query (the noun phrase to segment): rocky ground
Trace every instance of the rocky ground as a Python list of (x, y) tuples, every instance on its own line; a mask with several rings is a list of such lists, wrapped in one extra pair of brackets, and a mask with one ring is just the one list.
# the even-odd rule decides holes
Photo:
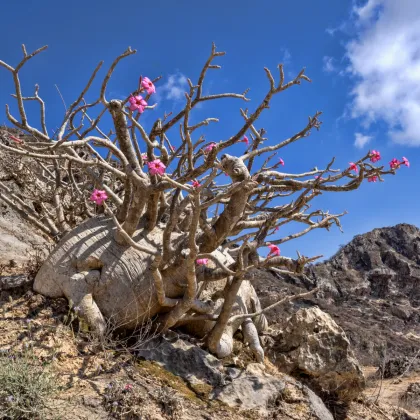
[[(97, 419), (118, 418), (131, 419), (227, 419), (231, 420), (248, 419), (310, 419), (327, 420), (333, 418), (320, 399), (306, 387), (290, 376), (280, 372), (267, 360), (263, 367), (253, 363), (245, 349), (237, 349), (234, 356), (222, 364), (182, 336), (174, 334), (159, 342), (153, 341), (143, 346), (127, 342), (113, 343), (109, 348), (101, 349), (83, 330), (77, 319), (71, 322), (66, 303), (63, 299), (49, 300), (24, 289), (16, 289), (12, 292), (1, 292), (0, 303), (2, 312), (0, 318), (0, 381), (2, 385), (0, 392), (0, 412), (3, 418), (8, 414), (13, 418), (22, 418), (14, 410), (15, 401), (10, 401), (5, 382), (7, 366), (12, 366), (14, 381), (19, 370), (16, 366), (25, 366), (19, 380), (21, 385), (25, 385), (25, 380), (32, 371), (38, 373), (32, 377), (39, 392), (45, 389), (41, 406), (31, 406), (36, 412), (29, 413), (27, 418), (56, 419)], [(410, 418), (416, 417), (403, 417), (402, 411), (375, 401), (367, 394), (360, 396), (350, 404), (346, 419), (354, 420), (371, 419), (384, 420)], [(262, 402), (253, 400), (253, 394), (267, 399), (263, 413), (255, 407)], [(212, 380), (219, 377), (224, 374), (225, 383), (213, 387)], [(31, 401), (31, 388), (27, 387), (23, 397)], [(137, 346), (137, 351), (127, 351), (129, 346)], [(152, 356), (156, 357), (157, 361), (147, 360)], [(43, 372), (44, 378), (40, 379), (39, 372)], [(229, 370), (230, 382), (226, 374)], [(270, 399), (271, 394), (277, 398)]]
[[(34, 413), (24, 414), (15, 410), (22, 405), (39, 412), (38, 418), (95, 419), (115, 418), (152, 419), (351, 419), (420, 419), (420, 362), (415, 357), (420, 347), (419, 309), (420, 305), (420, 230), (409, 225), (380, 229), (357, 237), (326, 262), (311, 267), (305, 276), (284, 278), (273, 272), (256, 272), (254, 283), (264, 307), (289, 293), (296, 293), (316, 285), (321, 286), (321, 292), (313, 298), (278, 307), (268, 315), (272, 329), (263, 339), (268, 357), (264, 365), (255, 364), (248, 351), (238, 343), (233, 356), (222, 363), (200, 348), (200, 343), (178, 332), (168, 336), (147, 341), (150, 331), (144, 331), (140, 340), (115, 338), (102, 348), (91, 338), (77, 318), (70, 314), (65, 300), (50, 300), (31, 292), (31, 279), (42, 260), (40, 249), (49, 244), (9, 209), (4, 208), (0, 222), (0, 411), (2, 418), (37, 418)], [(18, 384), (22, 401), (13, 400), (7, 390)], [(34, 401), (43, 401), (38, 407)]]

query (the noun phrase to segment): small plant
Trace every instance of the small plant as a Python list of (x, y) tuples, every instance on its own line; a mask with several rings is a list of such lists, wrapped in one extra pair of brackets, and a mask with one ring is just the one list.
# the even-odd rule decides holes
[(38, 360), (29, 349), (21, 353), (14, 353), (10, 351), (0, 351), (0, 417), (10, 419), (44, 419), (48, 400), (58, 387), (55, 376), (44, 366), (40, 364)]
[(138, 418), (143, 419), (142, 412), (142, 407), (144, 403), (144, 397), (137, 385), (129, 383), (123, 383), (119, 381), (113, 381), (108, 384), (105, 390), (103, 402), (105, 408), (110, 414), (111, 418), (120, 419), (133, 419)]
[(182, 419), (183, 408), (181, 400), (170, 387), (164, 386), (155, 393), (148, 393), (147, 398), (144, 393), (144, 386), (140, 386), (136, 383), (125, 383), (121, 381), (111, 381), (105, 389), (103, 403), (106, 409), (110, 414), (111, 418), (120, 419), (135, 419), (148, 420), (152, 418), (144, 409), (145, 402), (145, 398), (154, 399), (159, 406), (162, 413), (169, 419), (174, 420), (178, 420)]
[(158, 390), (157, 399), (163, 413), (168, 416), (169, 419), (178, 420), (182, 419), (183, 408), (182, 404), (182, 400), (177, 396), (175, 391), (169, 387), (165, 386)]
[(28, 255), (28, 260), (25, 266), (25, 271), (30, 279), (34, 279), (44, 261), (46, 257), (45, 246), (41, 246), (37, 244), (32, 244), (32, 248)]

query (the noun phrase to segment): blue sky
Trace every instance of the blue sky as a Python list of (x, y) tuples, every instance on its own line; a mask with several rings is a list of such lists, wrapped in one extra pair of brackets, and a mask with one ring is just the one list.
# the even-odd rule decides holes
[[(269, 67), (275, 76), (277, 63), (284, 62), (287, 80), (294, 77), (303, 66), (313, 82), (294, 87), (275, 97), (271, 106), (255, 126), (266, 129), (270, 144), (274, 144), (301, 130), (316, 111), (323, 111), (321, 130), (280, 152), (286, 164), (284, 171), (297, 173), (326, 165), (332, 157), (336, 156), (336, 167), (343, 168), (372, 149), (380, 150), (385, 165), (394, 157), (406, 156), (411, 161), (411, 168), (402, 167), (395, 176), (387, 176), (384, 183), (366, 183), (356, 192), (327, 194), (313, 202), (313, 207), (336, 212), (346, 210), (350, 213), (342, 219), (344, 234), (337, 229), (315, 231), (301, 239), (282, 245), (282, 254), (293, 256), (297, 248), (306, 255), (322, 253), (328, 257), (355, 235), (375, 228), (405, 222), (420, 226), (419, 198), (420, 92), (420, 3), (416, 0), (314, 1), (286, 2), (262, 0), (258, 2), (233, 0), (227, 1), (197, 2), (189, 0), (144, 2), (127, 0), (119, 6), (114, 2), (103, 0), (61, 2), (49, 0), (30, 1), (20, 0), (3, 5), (0, 38), (6, 41), (0, 45), (0, 59), (14, 66), (20, 59), (22, 42), (29, 52), (47, 44), (49, 49), (29, 62), (21, 73), (24, 95), (32, 95), (34, 83), (40, 84), (40, 94), (46, 102), (48, 127), (51, 131), (59, 124), (64, 108), (55, 86), (59, 88), (67, 104), (74, 100), (98, 62), (104, 60), (101, 77), (114, 58), (130, 46), (139, 52), (124, 60), (115, 72), (108, 89), (108, 97), (122, 98), (135, 89), (140, 74), (150, 77), (164, 76), (157, 86), (158, 107), (143, 116), (146, 129), (166, 111), (178, 110), (182, 105), (182, 92), (186, 91), (185, 76), (196, 81), (214, 40), (219, 50), (228, 53), (216, 61), (223, 69), (209, 72), (204, 93), (241, 92), (250, 87), (249, 103), (229, 99), (202, 105), (192, 117), (197, 121), (207, 117), (219, 117), (219, 123), (203, 131), (208, 141), (224, 140), (238, 130), (242, 121), (239, 112), (240, 107), (254, 109), (269, 88), (263, 67)], [(9, 103), (16, 115), (11, 75), (0, 67), (0, 104)], [(31, 123), (37, 127), (38, 112), (34, 103), (27, 108)], [(99, 81), (93, 87), (90, 98), (96, 98)], [(241, 144), (232, 151), (240, 154), (245, 146)], [(180, 142), (173, 131), (171, 140), (175, 145)], [(280, 234), (289, 234), (291, 229), (284, 229)], [(4, 115), (0, 123), (7, 122)]]

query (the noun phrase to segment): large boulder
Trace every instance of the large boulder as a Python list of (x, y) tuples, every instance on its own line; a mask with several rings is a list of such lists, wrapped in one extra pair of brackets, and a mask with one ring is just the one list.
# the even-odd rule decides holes
[(306, 419), (333, 420), (333, 417), (320, 398), (306, 386), (287, 375), (277, 375), (267, 372), (264, 364), (251, 363), (244, 370), (231, 366), (226, 366), (218, 359), (194, 344), (174, 333), (169, 333), (162, 337), (157, 337), (146, 343), (138, 352), (138, 357), (155, 362), (170, 372), (184, 379), (195, 392), (202, 392), (203, 396), (211, 400), (217, 400), (240, 411), (253, 412), (265, 418), (282, 418), (280, 414), (295, 413), (297, 409)]
[(330, 316), (317, 307), (302, 309), (292, 315), (286, 323), (284, 328), (273, 335), (268, 354), (270, 358), (280, 370), (303, 379), (310, 384), (315, 391), (324, 397), (346, 403), (355, 399), (363, 389), (365, 381), (362, 371), (350, 348), (350, 344), (342, 328), (338, 326)]
[(0, 199), (0, 265), (4, 274), (20, 272), (33, 260), (37, 257), (37, 253), (41, 254), (42, 258), (46, 258), (49, 241), (27, 222), (20, 217), (17, 213)]

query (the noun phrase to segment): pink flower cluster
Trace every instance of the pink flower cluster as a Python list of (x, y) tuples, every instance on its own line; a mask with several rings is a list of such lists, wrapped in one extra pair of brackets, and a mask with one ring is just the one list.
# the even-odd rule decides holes
[(273, 257), (276, 256), (280, 256), (280, 251), (279, 247), (273, 244), (269, 243), (267, 245), (270, 250), (267, 256), (267, 258)]
[(140, 114), (144, 112), (146, 105), (147, 107), (147, 103), (140, 94), (136, 96), (131, 96), (129, 99), (130, 105), (129, 109), (132, 111), (136, 111), (136, 109), (139, 113)]
[[(138, 111), (139, 114), (142, 114), (147, 106), (148, 105), (141, 95), (138, 95), (134, 96), (130, 96), (129, 100), (130, 104), (130, 105), (129, 109), (134, 112), (134, 111)], [(150, 95), (154, 93), (156, 93), (156, 89), (154, 85), (151, 80), (147, 77), (145, 77), (141, 79), (141, 90), (146, 90), (147, 94)]]
[(163, 175), (165, 171), (166, 167), (160, 159), (155, 159), (154, 161), (148, 162), (147, 163), (150, 175)]
[[(393, 170), (400, 168), (401, 165), (406, 165), (404, 166), (410, 167), (410, 163), (406, 157), (403, 157), (400, 162), (398, 159), (394, 158), (389, 162), (390, 168)], [(380, 152), (376, 150), (372, 150), (369, 154), (370, 160), (371, 162), (376, 163), (377, 161), (381, 160), (381, 156)], [(352, 170), (357, 173), (358, 172), (358, 168), (356, 164), (352, 162), (349, 162), (349, 170)], [(373, 176), (368, 177), (368, 182), (377, 182), (379, 177), (375, 175)]]
[(380, 152), (376, 150), (372, 150), (370, 153), (370, 158), (371, 162), (375, 163), (376, 162), (380, 160), (381, 158)]
[(358, 172), (358, 168), (356, 164), (352, 162), (349, 162), (349, 170), (353, 170), (356, 174)]
[(193, 179), (192, 184), (193, 188), (198, 188), (202, 185), (198, 182), (200, 181), (194, 180)]
[(407, 158), (405, 157), (403, 157), (401, 161), (395, 158), (392, 159), (389, 163), (391, 169), (399, 169), (401, 165), (406, 165), (404, 166), (410, 167), (410, 164)]
[(214, 143), (211, 143), (207, 146), (204, 148), (204, 153), (207, 154), (211, 152), (214, 147), (216, 147), (216, 143), (212, 142)]
[(105, 191), (103, 190), (94, 189), (93, 193), (91, 195), (90, 200), (94, 202), (98, 205), (102, 205), (102, 204), (108, 197)]
[(145, 78), (142, 78), (141, 86), (146, 90), (148, 95), (150, 95), (154, 93), (156, 93), (156, 89), (154, 85), (151, 80), (147, 77), (143, 77)]
[(207, 259), (209, 258), (204, 258), (200, 259), (197, 259), (196, 261), (197, 265), (207, 265), (209, 260)]

